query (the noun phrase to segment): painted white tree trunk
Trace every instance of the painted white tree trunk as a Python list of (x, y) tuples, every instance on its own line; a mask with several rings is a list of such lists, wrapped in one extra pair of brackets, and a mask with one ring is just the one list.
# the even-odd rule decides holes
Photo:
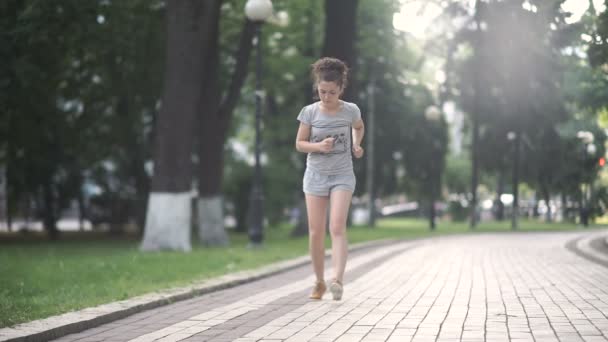
[(146, 221), (146, 225), (143, 239), (141, 249), (145, 251), (172, 250), (187, 251), (191, 250), (190, 236), (191, 234), (191, 192), (177, 193), (166, 193), (152, 192), (149, 197)]
[(223, 203), (221, 196), (214, 196), (210, 197), (199, 197), (197, 203), (197, 211), (199, 235), (200, 241), (207, 246), (224, 246), (229, 244), (229, 238), (225, 230), (224, 224)]

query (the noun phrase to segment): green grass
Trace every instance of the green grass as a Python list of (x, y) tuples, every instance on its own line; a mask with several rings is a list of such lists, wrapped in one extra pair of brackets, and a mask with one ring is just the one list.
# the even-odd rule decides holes
[[(138, 241), (94, 237), (68, 238), (53, 242), (37, 239), (12, 239), (8, 242), (0, 242), (0, 327), (5, 327), (70, 311), (128, 298), (164, 288), (187, 285), (198, 281), (236, 271), (252, 268), (307, 254), (307, 237), (289, 238), (289, 227), (267, 228), (264, 249), (251, 250), (247, 248), (247, 238), (245, 234), (232, 234), (230, 248), (206, 248), (194, 245), (191, 253), (168, 252), (146, 253), (138, 251)], [(470, 233), (466, 223), (439, 223), (437, 231), (430, 233), (426, 221), (415, 219), (380, 219), (376, 228), (359, 227), (349, 228), (349, 243), (391, 238), (402, 238), (406, 239), (441, 234)], [(571, 224), (548, 224), (522, 220), (520, 231), (580, 229)], [(476, 231), (485, 232), (510, 231), (509, 222), (497, 223), (482, 223)]]

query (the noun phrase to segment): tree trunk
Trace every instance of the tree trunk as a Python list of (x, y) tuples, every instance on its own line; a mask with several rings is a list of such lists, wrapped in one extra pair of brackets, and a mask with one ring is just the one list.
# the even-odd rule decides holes
[(236, 195), (234, 206), (235, 212), (235, 216), (237, 223), (236, 231), (242, 233), (246, 233), (248, 230), (248, 226), (251, 221), (248, 216), (250, 213), (249, 207), (250, 203), (250, 199), (251, 189), (253, 182), (253, 172), (251, 172), (250, 176), (242, 178), (236, 181), (240, 184), (238, 184), (238, 191)]
[(514, 161), (512, 178), (513, 194), (513, 202), (511, 222), (511, 229), (515, 231), (518, 227), (519, 205), (519, 193), (518, 189), (519, 177), (520, 150), (521, 134), (521, 130), (516, 130), (516, 136), (514, 140)]
[(219, 24), (221, 0), (205, 2), (209, 9), (208, 26), (206, 34), (206, 63), (204, 67), (206, 74), (202, 91), (202, 98), (199, 118), (202, 132), (199, 143), (199, 197), (197, 202), (199, 237), (203, 243), (210, 246), (226, 245), (230, 242), (224, 226), (223, 200), (221, 188), (224, 168), (224, 147), (234, 110), (247, 74), (247, 67), (252, 47), (252, 41), (254, 34), (254, 23), (247, 19), (243, 25), (238, 49), (235, 57), (236, 63), (229, 87), (224, 98), (220, 103), (221, 94), (219, 80)]
[(203, 2), (191, 0), (169, 1), (167, 5), (167, 58), (162, 105), (156, 124), (154, 171), (147, 211), (145, 230), (142, 245), (142, 250), (157, 250), (164, 249), (188, 251), (191, 249), (190, 237), (191, 229), (191, 199), (192, 169), (191, 160), (194, 119), (199, 108), (203, 75), (202, 63), (203, 57), (201, 46), (205, 9)]
[(501, 168), (498, 175), (497, 193), (497, 197), (495, 201), (496, 207), (497, 205), (496, 214), (496, 218), (499, 222), (504, 220), (504, 204), (501, 199), (503, 192), (504, 194), (505, 180), (505, 174), (504, 169)]
[[(125, 129), (123, 137), (130, 153), (130, 159), (127, 165), (127, 169), (133, 184), (135, 191), (135, 201), (133, 206), (130, 210), (134, 211), (139, 236), (143, 234), (145, 225), (148, 196), (150, 189), (150, 180), (145, 168), (145, 146), (146, 142), (138, 137), (139, 131), (132, 119)], [(124, 117), (130, 117), (130, 107), (128, 89), (121, 91), (120, 99), (117, 108), (118, 113)]]
[(547, 207), (546, 218), (546, 222), (552, 222), (552, 215), (550, 203), (550, 194), (549, 190), (547, 186), (544, 186), (543, 189), (543, 196)]
[(325, 34), (322, 52), (322, 57), (333, 57), (344, 61), (351, 70), (349, 74), (349, 86), (346, 88), (343, 96), (346, 101), (353, 101), (356, 97), (356, 71), (357, 71), (355, 46), (356, 34), (356, 23), (358, 0), (325, 0)]
[(133, 166), (137, 168), (136, 172), (135, 181), (136, 199), (135, 208), (136, 222), (138, 229), (138, 234), (143, 234), (146, 222), (146, 216), (148, 201), (148, 195), (150, 188), (150, 181), (148, 176), (144, 168), (144, 163), (136, 163), (138, 164)]
[[(366, 189), (369, 198), (368, 203), (368, 226), (372, 228), (376, 226), (376, 211), (375, 200), (376, 196), (375, 179), (375, 174), (376, 164), (374, 163), (375, 157), (375, 96), (376, 78), (375, 71), (372, 67), (368, 92), (368, 95), (367, 132), (366, 131), (367, 140), (366, 175)], [(434, 225), (434, 219), (432, 224)]]
[(79, 229), (80, 231), (84, 231), (84, 223), (87, 216), (87, 210), (86, 208), (84, 195), (82, 189), (82, 179), (81, 181), (80, 179), (79, 184), (77, 199), (78, 206), (79, 224)]
[(7, 228), (10, 233), (11, 227), (9, 223), (10, 222), (8, 210), (8, 204), (7, 181), (7, 174), (6, 167), (2, 165), (0, 168), (0, 221), (6, 221), (7, 225)]
[(579, 206), (580, 220), (583, 227), (588, 227), (589, 219), (589, 201), (587, 197), (587, 185), (584, 185), (583, 189), (581, 191), (579, 203)]
[(436, 218), (435, 201), (435, 197), (433, 193), (432, 192), (429, 202), (429, 227), (432, 232), (436, 229), (436, 224), (435, 220)]
[(42, 193), (42, 202), (43, 225), (49, 236), (53, 240), (59, 239), (59, 231), (56, 226), (57, 222), (57, 213), (55, 208), (55, 204), (56, 200), (53, 191), (52, 186), (49, 179), (43, 186)]
[(535, 218), (539, 217), (540, 215), (540, 211), (539, 200), (542, 196), (540, 191), (537, 190), (535, 193), (534, 198), (534, 204), (532, 210), (532, 217)]
[(307, 210), (305, 200), (303, 196), (298, 202), (296, 207), (297, 213), (297, 217), (293, 231), (291, 233), (291, 237), (296, 237), (308, 235), (308, 227)]
[(570, 222), (575, 223), (575, 215), (573, 218), (568, 209), (568, 201), (566, 193), (562, 190), (561, 197), (562, 217), (562, 221), (566, 221)]
[(206, 63), (204, 67), (206, 71), (206, 77), (203, 83), (201, 107), (199, 113), (200, 127), (202, 133), (199, 138), (199, 161), (198, 172), (199, 196), (196, 202), (199, 240), (206, 246), (223, 246), (229, 243), (228, 236), (225, 231), (224, 222), (223, 200), (221, 196), (221, 188), (224, 160), (223, 161), (224, 143), (228, 127), (226, 116), (219, 113), (221, 93), (219, 87), (219, 25), (221, 0), (208, 1), (209, 10), (207, 36), (206, 40), (207, 44), (206, 50), (207, 54)]
[[(474, 105), (472, 116), (472, 124), (473, 128), (472, 135), (472, 144), (471, 148), (472, 160), (471, 187), (471, 199), (470, 222), (470, 228), (473, 229), (477, 226), (477, 193), (479, 165), (479, 156), (478, 149), (479, 133), (480, 89), (479, 70), (475, 70), (473, 87), (474, 87)], [(476, 58), (479, 58), (480, 54), (481, 38), (480, 15), (481, 17), (480, 9), (481, 5), (479, 0), (476, 1), (474, 18), (476, 24), (474, 53)]]
[(229, 244), (229, 239), (224, 226), (224, 222), (223, 199), (219, 196), (213, 196), (211, 197), (199, 197), (197, 203), (197, 213), (198, 221), (199, 237), (202, 243), (207, 246), (224, 246)]

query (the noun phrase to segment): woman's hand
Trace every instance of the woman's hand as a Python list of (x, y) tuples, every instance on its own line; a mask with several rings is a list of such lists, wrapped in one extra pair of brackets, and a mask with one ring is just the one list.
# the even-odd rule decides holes
[(325, 153), (330, 152), (333, 148), (334, 142), (334, 138), (330, 137), (327, 138), (323, 140), (324, 141), (319, 142), (319, 152)]
[(362, 157), (364, 153), (364, 149), (361, 146), (357, 145), (353, 145), (352, 149), (354, 154), (355, 158), (360, 158)]

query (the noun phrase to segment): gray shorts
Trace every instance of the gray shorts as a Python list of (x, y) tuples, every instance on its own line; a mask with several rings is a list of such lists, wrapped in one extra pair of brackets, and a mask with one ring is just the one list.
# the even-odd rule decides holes
[(319, 196), (329, 196), (330, 193), (335, 190), (345, 190), (354, 192), (356, 184), (356, 179), (353, 171), (348, 171), (345, 173), (333, 175), (327, 175), (306, 169), (303, 180), (303, 191), (307, 194)]

